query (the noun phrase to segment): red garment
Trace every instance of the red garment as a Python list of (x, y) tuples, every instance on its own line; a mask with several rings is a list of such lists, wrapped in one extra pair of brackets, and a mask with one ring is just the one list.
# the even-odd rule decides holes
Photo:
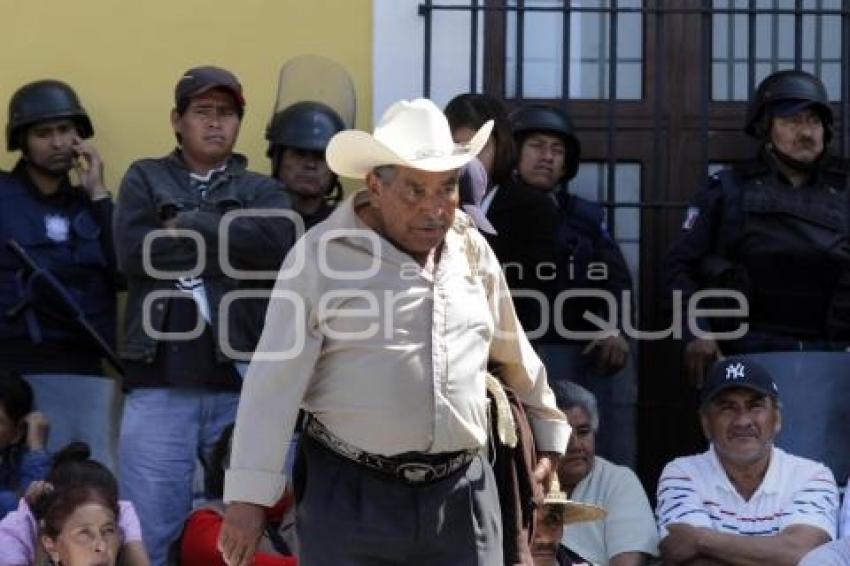
[[(191, 514), (186, 523), (180, 549), (181, 565), (186, 566), (227, 566), (217, 548), (217, 540), (224, 518), (218, 513), (210, 509), (200, 509)], [(297, 558), (293, 556), (280, 556), (263, 553), (257, 553), (251, 563), (252, 566), (298, 566)]]

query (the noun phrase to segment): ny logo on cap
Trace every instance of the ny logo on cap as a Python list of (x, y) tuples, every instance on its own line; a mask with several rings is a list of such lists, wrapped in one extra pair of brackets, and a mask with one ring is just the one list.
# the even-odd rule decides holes
[(743, 363), (739, 363), (732, 365), (731, 363), (726, 369), (726, 379), (728, 380), (733, 379), (731, 380), (743, 379), (745, 376), (745, 368)]

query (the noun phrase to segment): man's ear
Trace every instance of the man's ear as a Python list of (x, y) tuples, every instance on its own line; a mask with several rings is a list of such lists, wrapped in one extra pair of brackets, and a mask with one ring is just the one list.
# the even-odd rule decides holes
[(381, 187), (380, 179), (374, 172), (370, 171), (367, 175), (365, 180), (366, 182), (366, 186), (370, 193), (374, 192), (379, 194)]
[(170, 116), (170, 121), (173, 129), (176, 134), (179, 134), (180, 124), (181, 115), (178, 113), (177, 109), (172, 109)]
[(382, 195), (383, 187), (381, 180), (374, 172), (369, 172), (366, 177), (366, 186), (370, 200), (371, 205), (377, 208), (378, 207), (378, 198)]
[(12, 440), (12, 444), (17, 444), (21, 442), (25, 438), (27, 431), (27, 424), (22, 418), (16, 425), (14, 435)]
[[(776, 422), (774, 428), (774, 436), (780, 432), (782, 428), (782, 413), (781, 409), (776, 405), (774, 409), (776, 412)], [(772, 403), (776, 403), (775, 399)]]
[(701, 427), (705, 438), (710, 442), (712, 440), (709, 433), (710, 429), (709, 424), (709, 419), (707, 415), (707, 407), (699, 409), (699, 415)]

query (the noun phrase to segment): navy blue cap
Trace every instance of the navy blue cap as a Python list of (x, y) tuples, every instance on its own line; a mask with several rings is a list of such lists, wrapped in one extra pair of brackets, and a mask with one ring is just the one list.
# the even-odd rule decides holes
[(769, 373), (765, 368), (746, 357), (740, 356), (732, 356), (716, 362), (710, 371), (701, 391), (700, 402), (703, 406), (724, 390), (732, 388), (746, 388), (773, 398), (778, 398), (778, 387)]

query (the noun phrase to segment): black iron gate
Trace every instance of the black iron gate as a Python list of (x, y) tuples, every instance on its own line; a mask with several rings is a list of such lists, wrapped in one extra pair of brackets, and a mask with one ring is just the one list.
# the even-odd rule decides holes
[[(846, 156), (850, 147), (850, 95), (850, 2), (846, 0), (449, 0), (419, 3), (419, 13), (424, 20), (423, 95), (429, 96), (435, 83), (433, 45), (441, 13), (464, 13), (469, 20), (469, 91), (483, 91), (503, 98), (509, 106), (532, 101), (562, 105), (574, 119), (583, 148), (582, 162), (599, 168), (597, 198), (606, 205), (610, 230), (617, 235), (619, 221), (629, 209), (637, 216), (636, 267), (639, 290), (638, 317), (640, 329), (662, 329), (668, 325), (660, 268), (664, 254), (682, 221), (682, 210), (712, 169), (735, 160), (751, 157), (757, 148), (741, 132), (746, 102), (760, 79), (779, 68), (801, 68), (817, 74), (826, 82), (836, 117), (834, 149)], [(680, 349), (675, 342), (665, 341), (640, 344), (639, 472), (650, 493), (664, 463), (674, 456), (695, 451), (703, 443), (696, 422), (695, 392), (680, 377)], [(622, 191), (617, 171), (627, 163), (639, 166), (637, 190)], [(632, 240), (621, 234), (624, 246)], [(623, 199), (623, 192), (637, 196)]]

